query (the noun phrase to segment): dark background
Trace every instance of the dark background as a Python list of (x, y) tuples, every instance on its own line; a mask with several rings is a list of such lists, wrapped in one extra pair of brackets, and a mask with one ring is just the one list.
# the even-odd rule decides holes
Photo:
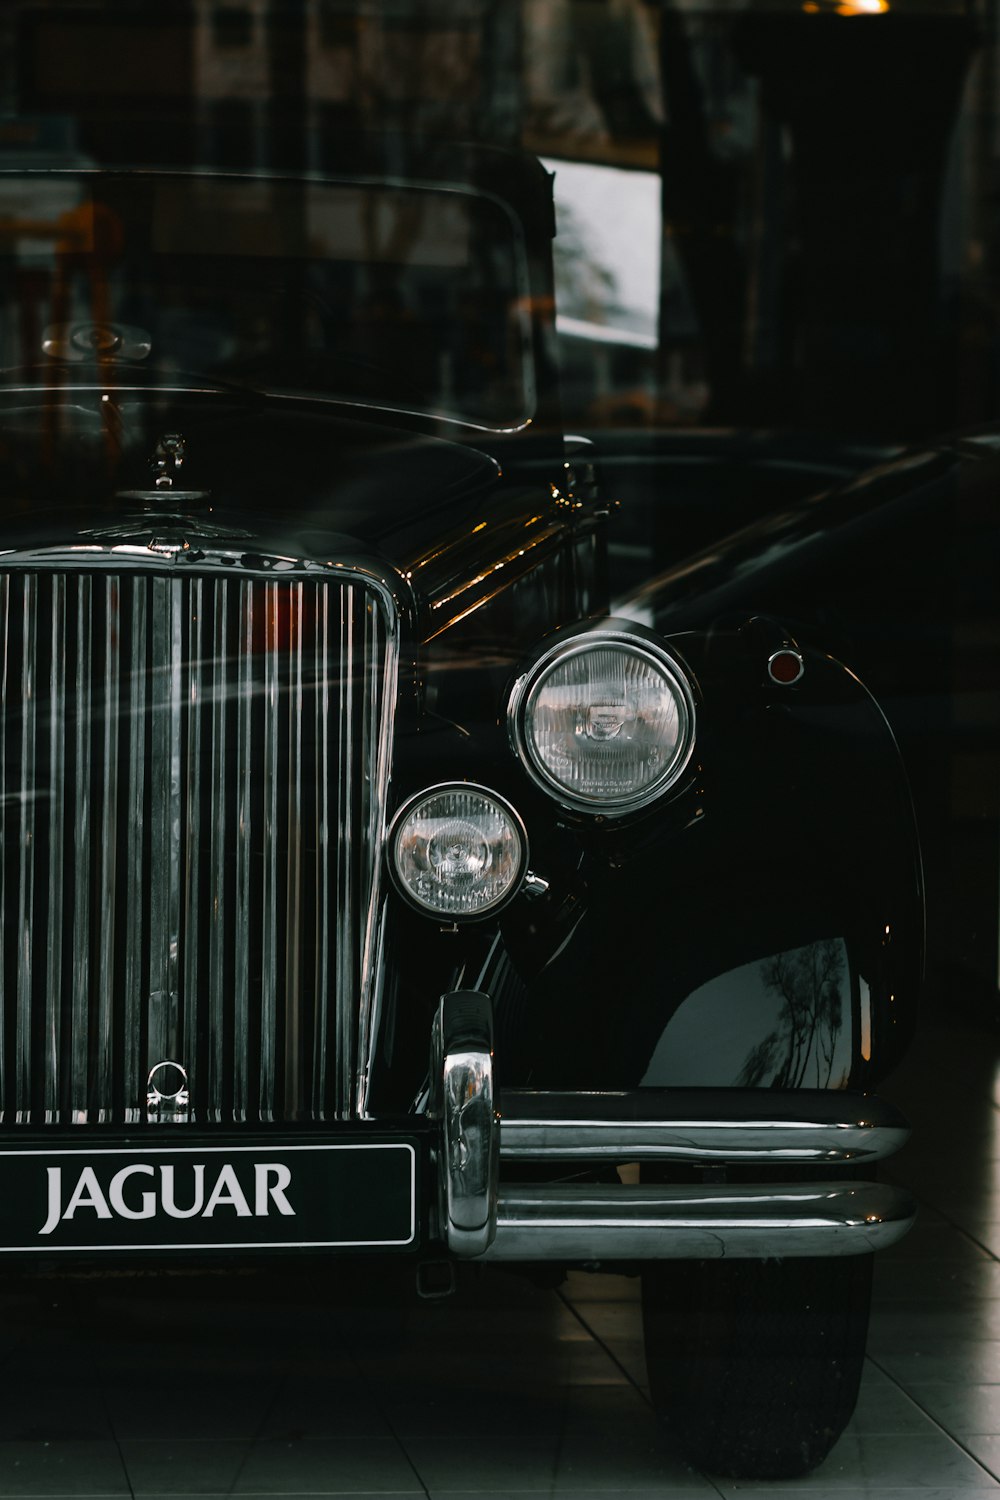
[[(577, 349), (568, 416), (578, 422), (751, 424), (911, 441), (937, 431), (992, 419), (998, 406), (998, 334), (996, 42), (993, 16), (958, 4), (846, 0), (712, 7), (655, 0), (229, 0), (149, 4), (12, 0), (0, 12), (1, 111), (22, 117), (3, 132), (0, 160), (60, 150), (99, 162), (211, 160), (238, 168), (296, 164), (319, 169), (337, 133), (360, 127), (399, 128), (527, 148), (546, 157), (656, 175), (661, 193), (662, 279), (655, 349), (617, 346), (590, 361)], [(615, 287), (592, 282), (593, 321), (614, 326)]]
[[(621, 504), (612, 529), (613, 598), (741, 526), (946, 431), (989, 431), (1000, 412), (1000, 51), (993, 0), (773, 0), (708, 6), (688, 0), (184, 0), (7, 0), (0, 13), (0, 164), (213, 164), (236, 169), (324, 169), (346, 133), (370, 127), (529, 149), (556, 171), (558, 346), (565, 426), (599, 440), (608, 494)], [(851, 660), (883, 699), (900, 698), (900, 723), (919, 751), (932, 897), (932, 959), (959, 999), (991, 1012), (996, 1005), (1000, 754), (997, 515), (989, 479), (916, 516), (903, 513), (856, 545), (842, 546), (805, 582), (823, 639), (856, 641), (859, 614), (876, 649)], [(600, 189), (606, 218), (630, 224), (630, 204), (640, 197), (656, 205), (641, 234), (601, 243), (586, 207)], [(636, 293), (639, 265), (653, 266), (653, 292)]]

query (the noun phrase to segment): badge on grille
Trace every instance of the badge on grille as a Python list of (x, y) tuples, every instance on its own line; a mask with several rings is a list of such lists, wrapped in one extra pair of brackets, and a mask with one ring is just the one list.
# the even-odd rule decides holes
[(151, 1120), (177, 1120), (187, 1118), (190, 1102), (187, 1073), (182, 1065), (172, 1060), (164, 1060), (154, 1065), (149, 1072), (147, 1082), (147, 1113)]

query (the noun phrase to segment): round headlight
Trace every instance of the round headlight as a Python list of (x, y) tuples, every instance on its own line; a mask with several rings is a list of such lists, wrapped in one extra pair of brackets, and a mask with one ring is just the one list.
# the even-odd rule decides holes
[(522, 822), (510, 804), (496, 794), (476, 785), (460, 783), (437, 786), (410, 799), (396, 814), (389, 832), (390, 862), (395, 881), (402, 894), (421, 910), (454, 921), (493, 914), (516, 894), (527, 865), (527, 838)]
[(611, 631), (594, 633), (551, 649), (515, 686), (507, 713), (513, 743), (530, 774), (565, 807), (618, 816), (649, 804), (678, 779), (689, 759), (694, 745), (694, 704), (691, 688), (678, 664), (663, 650), (639, 637)]

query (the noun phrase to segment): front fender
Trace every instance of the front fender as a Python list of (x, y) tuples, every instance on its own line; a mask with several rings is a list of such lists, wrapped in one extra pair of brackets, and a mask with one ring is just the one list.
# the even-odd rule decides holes
[(641, 819), (577, 831), (583, 848), (572, 924), (547, 933), (537, 912), (529, 939), (516, 912), (508, 924), (508, 949), (527, 971), (522, 1044), (528, 1081), (535, 1088), (601, 1089), (649, 1086), (872, 1087), (899, 1059), (913, 1029), (923, 958), (923, 884), (909, 791), (891, 732), (875, 701), (847, 668), (817, 650), (802, 649), (806, 669), (800, 683), (782, 688), (767, 678), (768, 628), (757, 621), (674, 641), (697, 677), (702, 700), (693, 776), (681, 791)]

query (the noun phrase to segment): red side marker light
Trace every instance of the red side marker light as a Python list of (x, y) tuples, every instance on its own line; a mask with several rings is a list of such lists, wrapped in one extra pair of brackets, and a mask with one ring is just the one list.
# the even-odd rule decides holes
[(791, 648), (782, 648), (771, 655), (767, 664), (768, 674), (772, 681), (780, 685), (791, 685), (799, 681), (804, 672), (804, 659), (798, 651)]

